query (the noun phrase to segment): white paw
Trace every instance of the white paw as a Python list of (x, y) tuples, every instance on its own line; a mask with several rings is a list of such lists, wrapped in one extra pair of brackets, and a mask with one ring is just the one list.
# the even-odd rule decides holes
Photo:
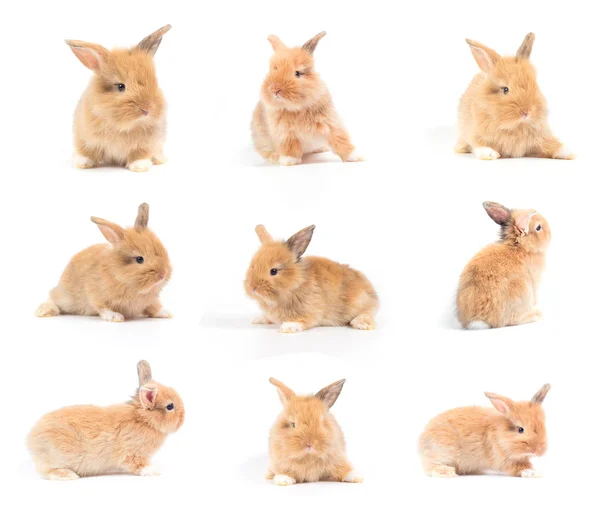
[(49, 317), (56, 316), (60, 314), (60, 310), (56, 304), (51, 301), (47, 301), (49, 302), (42, 303), (38, 308), (34, 314), (38, 317)]
[(279, 160), (280, 165), (287, 166), (291, 166), (299, 164), (302, 162), (301, 158), (297, 158), (289, 156), (281, 156), (280, 155)]
[(152, 164), (152, 160), (148, 159), (140, 159), (142, 160), (138, 160), (134, 161), (128, 165), (128, 169), (131, 171), (136, 172), (145, 172), (149, 170), (151, 168)]
[(167, 158), (163, 155), (165, 154), (157, 154), (151, 157), (153, 158), (151, 159), (153, 164), (158, 165), (164, 164), (167, 162)]
[(563, 145), (558, 153), (556, 154), (555, 159), (559, 159), (570, 160), (575, 159), (575, 154), (570, 151), (567, 147)]
[(93, 160), (85, 156), (79, 154), (75, 154), (74, 157), (73, 161), (76, 168), (83, 169), (87, 169), (92, 168), (95, 166), (96, 162)]
[(347, 474), (343, 480), (343, 482), (354, 483), (362, 483), (364, 479), (364, 477), (358, 474), (354, 470)]
[(542, 477), (542, 474), (538, 472), (534, 469), (526, 469), (522, 471), (520, 476), (524, 478), (538, 478)]
[(344, 161), (349, 162), (353, 162), (364, 161), (364, 158), (358, 154), (357, 150), (355, 149), (351, 154), (344, 159)]
[(494, 160), (500, 157), (499, 153), (493, 149), (489, 147), (477, 147), (472, 150), (473, 154), (479, 159), (486, 160)]
[(103, 320), (110, 322), (123, 322), (124, 320), (124, 316), (120, 313), (109, 310), (108, 311), (107, 309), (102, 311), (100, 315)]
[(149, 466), (146, 466), (140, 471), (139, 476), (159, 476), (160, 474), (159, 470), (150, 464)]
[(261, 324), (272, 324), (272, 322), (264, 316), (259, 316), (252, 320), (252, 324), (258, 325)]
[(274, 476), (273, 481), (276, 485), (281, 486), (287, 486), (292, 485), (296, 483), (295, 479), (289, 476), (281, 474), (278, 474)]
[(283, 322), (280, 328), (280, 332), (288, 334), (289, 333), (297, 333), (301, 332), (303, 329), (303, 325), (297, 322)]
[(46, 479), (51, 480), (62, 481), (66, 481), (75, 480), (80, 478), (76, 473), (70, 470), (57, 470), (54, 472), (50, 472), (46, 477)]
[(171, 313), (166, 309), (165, 308), (161, 308), (161, 309), (155, 316), (154, 314), (154, 318), (164, 318), (169, 319), (173, 317)]
[(375, 321), (372, 317), (364, 315), (355, 317), (350, 323), (350, 326), (355, 329), (362, 330), (373, 330), (377, 327)]
[(466, 329), (471, 330), (483, 330), (490, 329), (490, 325), (487, 323), (483, 321), (473, 321), (469, 323), (468, 323), (466, 327)]

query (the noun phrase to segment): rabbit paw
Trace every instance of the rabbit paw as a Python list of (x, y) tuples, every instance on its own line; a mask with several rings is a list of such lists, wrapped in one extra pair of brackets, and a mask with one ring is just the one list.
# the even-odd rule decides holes
[(280, 328), (280, 332), (283, 333), (287, 334), (294, 333), (298, 333), (302, 331), (304, 329), (301, 323), (295, 322), (283, 322)]
[(287, 486), (292, 485), (296, 483), (295, 479), (289, 476), (281, 474), (276, 474), (273, 479), (274, 483), (279, 486)]
[(128, 169), (133, 172), (145, 172), (149, 170), (151, 168), (152, 164), (152, 160), (148, 159), (142, 159), (131, 162), (128, 166)]
[(560, 150), (554, 157), (554, 159), (558, 159), (569, 160), (575, 159), (575, 154), (570, 151), (567, 147), (563, 145)]
[(302, 162), (301, 158), (298, 158), (290, 156), (281, 156), (280, 155), (279, 160), (280, 165), (285, 166), (292, 166), (300, 164)]
[(48, 480), (52, 480), (65, 481), (74, 480), (80, 478), (75, 472), (69, 469), (53, 469), (49, 471), (43, 476)]
[(163, 155), (165, 154), (160, 153), (155, 155), (151, 157), (152, 164), (157, 165), (165, 164), (167, 162), (167, 158)]
[(500, 154), (493, 149), (489, 147), (478, 147), (473, 149), (473, 153), (478, 159), (485, 160), (495, 160), (500, 158)]
[(358, 474), (353, 470), (344, 477), (343, 482), (352, 483), (361, 483), (364, 481), (364, 477), (363, 477)]
[(437, 466), (432, 469), (431, 473), (431, 477), (440, 478), (453, 478), (458, 476), (454, 467), (450, 466)]
[(55, 303), (51, 301), (47, 301), (39, 306), (35, 313), (36, 317), (51, 317), (56, 316), (60, 314), (60, 309)]
[(363, 314), (356, 317), (350, 322), (350, 326), (355, 329), (362, 330), (373, 330), (377, 327), (375, 321), (370, 315)]
[(100, 317), (105, 321), (110, 322), (123, 322), (124, 320), (124, 316), (120, 313), (105, 309), (100, 313)]
[(157, 313), (152, 316), (152, 318), (158, 318), (169, 319), (173, 317), (171, 313), (166, 309), (165, 308), (161, 308)]
[(139, 473), (139, 476), (159, 476), (160, 474), (159, 470), (153, 466), (152, 465), (148, 465), (141, 469)]
[(520, 476), (524, 478), (538, 478), (542, 477), (542, 474), (536, 471), (536, 470), (532, 468), (530, 469), (526, 469), (522, 471), (521, 470)]
[(263, 315), (264, 316), (259, 316), (255, 318), (252, 322), (252, 324), (258, 325), (261, 324), (273, 324), (267, 317)]
[(355, 162), (364, 161), (364, 158), (358, 154), (357, 150), (355, 148), (348, 156), (341, 158), (346, 162)]
[(74, 159), (74, 164), (76, 168), (81, 169), (88, 169), (92, 168), (96, 165), (95, 161), (85, 156), (79, 154), (75, 154)]

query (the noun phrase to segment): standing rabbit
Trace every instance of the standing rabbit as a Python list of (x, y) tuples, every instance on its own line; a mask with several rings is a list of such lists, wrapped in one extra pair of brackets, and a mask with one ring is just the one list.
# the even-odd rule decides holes
[(328, 89), (314, 69), (313, 53), (319, 41), (326, 33), (321, 32), (300, 47), (288, 48), (277, 36), (271, 35), (267, 38), (273, 47), (274, 53), (270, 61), (270, 70), (262, 85), (261, 98), (254, 111), (252, 122), (252, 135), (256, 151), (267, 161), (284, 165), (295, 165), (301, 163), (304, 155), (332, 150), (344, 161), (352, 162), (360, 160), (350, 139), (334, 107)]
[(533, 33), (529, 33), (525, 38), (515, 57), (502, 57), (493, 50), (475, 41), (466, 40), (476, 61), (482, 72), (475, 76), (460, 101), (458, 115), (458, 125), (459, 135), (455, 150), (460, 153), (473, 153), (478, 159), (493, 160), (501, 157), (510, 158), (530, 156), (544, 158), (571, 159), (575, 157), (553, 134), (548, 124), (548, 113), (546, 101), (537, 84), (536, 72), (529, 58), (535, 37)]
[(165, 34), (172, 26), (166, 25), (142, 40), (137, 46), (129, 49), (117, 49), (110, 51), (100, 45), (74, 40), (66, 41), (77, 58), (88, 68), (94, 71), (94, 76), (82, 96), (75, 111), (74, 122), (75, 148), (75, 166), (79, 168), (91, 168), (102, 163), (122, 165), (135, 172), (146, 172), (152, 165), (166, 162), (163, 152), (166, 130), (166, 106), (163, 94), (158, 85), (153, 58)]

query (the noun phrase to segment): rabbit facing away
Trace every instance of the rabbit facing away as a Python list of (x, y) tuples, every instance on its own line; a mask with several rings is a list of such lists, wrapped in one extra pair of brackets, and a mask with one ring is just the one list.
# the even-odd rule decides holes
[(545, 423), (545, 416), (542, 404), (550, 388), (550, 384), (545, 384), (533, 397), (530, 401), (516, 402), (506, 397), (492, 393), (484, 393), (496, 409), (475, 406), (452, 409), (443, 413), (432, 419), (426, 427), (419, 440), (419, 451), (425, 473), (433, 477), (452, 477), (471, 474), (484, 474), (491, 471), (518, 477), (530, 478), (540, 476), (531, 463), (531, 458), (544, 455), (547, 449), (547, 437)]
[(282, 165), (296, 165), (301, 163), (304, 155), (332, 150), (336, 154), (344, 161), (353, 162), (361, 159), (357, 154), (355, 148), (334, 107), (328, 89), (315, 70), (313, 55), (318, 43), (326, 32), (321, 32), (308, 41), (301, 47), (287, 47), (275, 34), (267, 37), (273, 48), (274, 53), (270, 61), (270, 68), (261, 88), (261, 98), (254, 111), (251, 126), (253, 142), (256, 150), (265, 161)]
[(481, 71), (474, 77), (466, 91), (460, 100), (458, 114), (458, 141), (454, 150), (459, 153), (473, 153), (478, 159), (493, 160), (500, 158), (532, 157), (562, 159), (571, 159), (575, 157), (553, 134), (548, 123), (548, 111), (546, 101), (537, 84), (536, 71), (529, 59), (535, 37), (533, 33), (528, 33), (515, 56), (502, 57), (493, 50), (476, 41), (466, 40)]
[(270, 377), (269, 381), (276, 386), (279, 398), (284, 408), (272, 427), (269, 438), (269, 458), (270, 464), (266, 479), (273, 480), (276, 485), (285, 486), (301, 483), (324, 481), (359, 483), (364, 480), (355, 473), (347, 457), (345, 440), (341, 428), (329, 410), (336, 401), (346, 380), (338, 381), (322, 389), (314, 396), (297, 396), (292, 390), (276, 379)]
[(244, 284), (247, 295), (258, 302), (263, 313), (253, 324), (281, 324), (280, 333), (295, 333), (318, 326), (350, 326), (355, 329), (366, 330), (376, 329), (375, 316), (379, 306), (379, 300), (371, 284), (363, 274), (347, 266), (321, 257), (302, 257), (310, 242), (315, 226), (310, 226), (296, 233), (286, 241), (275, 241), (262, 224), (255, 229), (261, 243), (248, 268)]
[(138, 367), (139, 388), (129, 402), (103, 407), (81, 405), (66, 407), (49, 413), (42, 417), (29, 434), (27, 443), (39, 474), (48, 480), (72, 480), (82, 477), (122, 472), (143, 476), (160, 474), (150, 464), (151, 458), (160, 448), (168, 435), (177, 431), (183, 424), (185, 413), (183, 402), (176, 391), (153, 380), (149, 363), (140, 360)]
[(541, 311), (537, 308), (537, 294), (545, 264), (546, 251), (551, 238), (551, 229), (543, 216), (534, 210), (511, 210), (495, 202), (485, 202), (483, 206), (488, 214), (501, 228), (499, 241), (486, 247), (473, 257), (462, 272), (456, 298), (457, 316), (462, 326), (468, 329), (484, 329), (525, 324), (542, 319)]
[(171, 277), (172, 270), (167, 251), (154, 233), (148, 229), (149, 207), (146, 203), (140, 205), (134, 227), (125, 229), (116, 224), (103, 219), (92, 217), (92, 222), (96, 223), (109, 244), (98, 244), (85, 249), (74, 256), (65, 269), (58, 284), (50, 293), (48, 300), (39, 306), (36, 312), (37, 317), (52, 317), (60, 314), (98, 316), (108, 322), (122, 322), (127, 318), (134, 318), (143, 316), (151, 318), (171, 318), (170, 313), (162, 307), (159, 297), (161, 291)]
[(135, 46), (129, 49), (108, 50), (100, 45), (76, 40), (65, 41), (82, 64), (94, 72), (93, 78), (81, 97), (74, 115), (75, 166), (82, 169), (92, 168), (101, 164), (115, 164), (136, 172), (146, 172), (154, 164), (166, 163), (163, 150), (166, 134), (166, 105), (164, 96), (158, 84), (153, 58), (162, 40), (163, 35), (172, 27), (167, 25), (148, 36)]

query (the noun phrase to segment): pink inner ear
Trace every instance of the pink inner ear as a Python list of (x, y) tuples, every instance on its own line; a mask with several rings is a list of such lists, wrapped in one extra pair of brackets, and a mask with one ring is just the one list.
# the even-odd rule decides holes
[(100, 58), (98, 54), (93, 50), (89, 48), (76, 47), (72, 47), (72, 50), (75, 54), (86, 67), (93, 70), (97, 70), (100, 66)]
[(526, 234), (530, 233), (529, 232), (529, 223), (531, 218), (534, 213), (523, 213), (516, 218), (516, 222), (515, 223), (518, 229), (522, 232)]
[(146, 393), (146, 397), (149, 402), (152, 403), (154, 400), (154, 392), (152, 391), (147, 391)]
[(509, 411), (508, 407), (503, 401), (496, 399), (490, 399), (490, 400), (493, 405), (500, 413), (504, 415), (508, 415)]

